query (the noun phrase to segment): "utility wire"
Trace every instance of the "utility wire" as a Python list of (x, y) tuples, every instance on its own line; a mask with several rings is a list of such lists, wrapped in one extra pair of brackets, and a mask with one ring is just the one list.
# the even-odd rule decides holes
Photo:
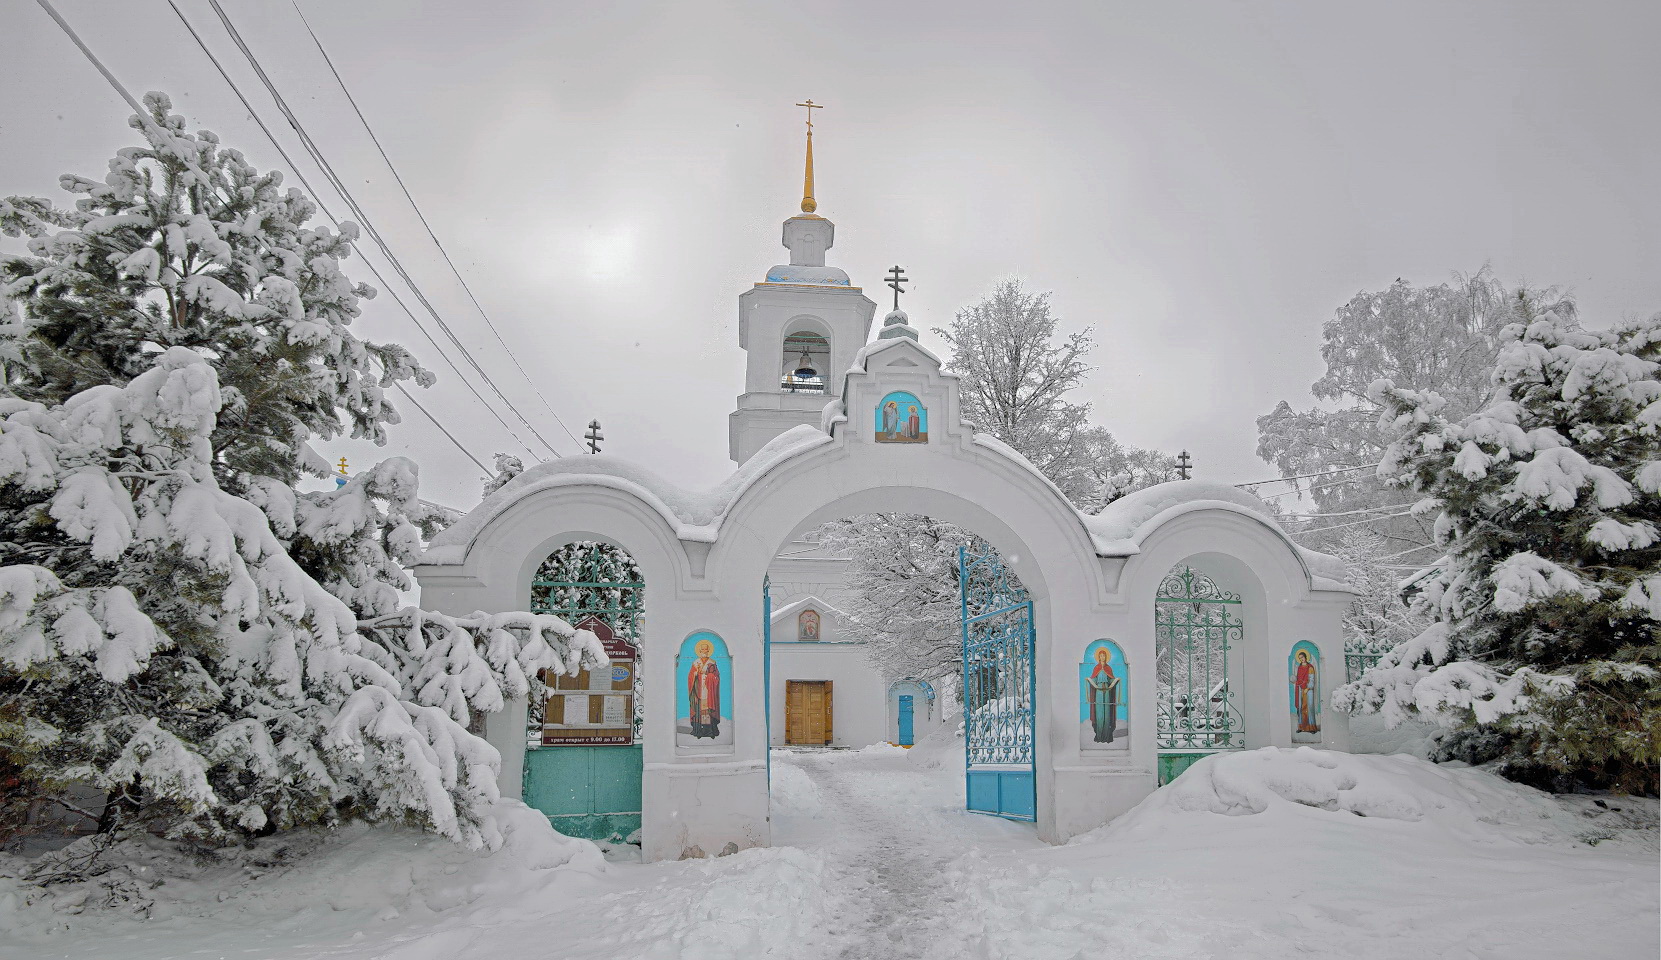
[(143, 124), (154, 126), (148, 113), (123, 85), (114, 76), (87, 46), (48, 0), (36, 0), (45, 11), (60, 27), (74, 44), (109, 83), (137, 114)]
[[(341, 222), (327, 207), (320, 194), (306, 178), (301, 168), (288, 153), (214, 54), (174, 0), (167, 1), (192, 37), (242, 104), (256, 124), (307, 191), (320, 210), (339, 230)], [(535, 456), (530, 447), (484, 397), (455, 363), (397, 293), (395, 287), (387, 281), (370, 259), (359, 250), (360, 257), (373, 275), (456, 375), (458, 379), (508, 432), (519, 445)], [(454, 441), (453, 434), (431, 415), (427, 414), (429, 420)], [(474, 462), (479, 463), (477, 457), (457, 442), (458, 448)]]
[(395, 380), (392, 384), (459, 449), (482, 470), (486, 473), (487, 477), (492, 475), (492, 471), (487, 467), (475, 456), (435, 417), (404, 386), (402, 382)]
[(1414, 552), (1427, 549), (1433, 549), (1438, 548), (1433, 544), (1417, 546), (1399, 552), (1381, 557), (1373, 558), (1374, 562), (1400, 558)]
[(1355, 526), (1374, 523), (1385, 520), (1412, 515), (1410, 510), (1404, 510), (1398, 513), (1366, 518), (1329, 526), (1304, 529), (1290, 532), (1292, 536), (1299, 536), (1308, 534), (1323, 533)]
[(1244, 488), (1281, 482), (1322, 477), (1375, 468), (1380, 465), (1376, 463), (1367, 465), (1342, 468), (1295, 476), (1278, 478), (1267, 480), (1246, 482), (1237, 484), (1233, 486)]
[(575, 443), (582, 444), (559, 416), (503, 337), (459, 270), (445, 247), (436, 235), (384, 148), (329, 55), (307, 20), (296, 0), (290, 1), (330, 71), (428, 235), (496, 340), (543, 405), (561, 428)]
[(1328, 513), (1296, 514), (1278, 514), (1277, 518), (1283, 520), (1312, 520), (1351, 516), (1358, 516), (1368, 514), (1377, 514), (1400, 509), (1407, 504), (1396, 503), (1378, 507)]
[[(52, 18), (60, 27), (76, 46), (123, 99), (135, 112), (142, 123), (152, 128), (155, 126), (154, 122), (149, 116), (148, 112), (140, 104), (137, 100), (102, 63), (61, 15), (57, 11), (48, 0), (36, 0), (39, 4)], [(428, 413), (428, 418), (433, 421), (436, 426), (466, 455), (477, 464), (480, 462), (476, 458), (452, 436), (446, 428)], [(331, 221), (334, 219), (323, 206), (319, 199), (318, 204), (320, 209), (323, 209), (325, 214), (330, 216)], [(296, 168), (296, 176), (300, 178), (302, 183), (305, 182), (302, 176)], [(273, 139), (273, 143), (281, 153), (282, 151), (281, 147)], [(424, 408), (420, 408), (419, 402), (415, 404), (425, 415), (427, 412)], [(401, 391), (404, 390), (401, 383), (394, 381)], [(294, 166), (291, 159), (290, 161), (284, 153), (284, 159), (289, 161), (291, 167)], [(247, 101), (243, 99), (244, 106), (247, 106)], [(410, 397), (412, 403), (415, 402), (413, 397)], [(240, 99), (241, 97), (240, 91), (237, 91)], [(256, 122), (259, 122), (256, 114), (255, 116)], [(218, 65), (217, 60), (215, 62), (216, 68)], [(262, 129), (264, 129), (263, 122), (261, 124)], [(177, 7), (175, 7), (175, 12), (178, 12)], [(189, 26), (188, 20), (185, 25)], [(266, 131), (269, 138), (269, 131)], [(408, 392), (404, 391), (407, 397)], [(483, 465), (479, 464), (482, 470)], [(307, 184), (308, 190), (311, 189)], [(193, 35), (196, 33), (192, 30)], [(183, 16), (181, 12), (181, 20)], [(338, 229), (338, 221), (336, 225)]]
[(285, 118), (298, 135), (303, 146), (352, 211), (365, 231), (380, 250), (394, 270), (407, 284), (416, 298), (483, 381), (500, 398), (502, 402), (555, 457), (561, 456), (557, 450), (505, 395), (437, 311), (390, 248), (363, 208), (357, 202), (292, 110), (222, 7), (218, 0), (208, 0), (235, 45), (249, 63)]

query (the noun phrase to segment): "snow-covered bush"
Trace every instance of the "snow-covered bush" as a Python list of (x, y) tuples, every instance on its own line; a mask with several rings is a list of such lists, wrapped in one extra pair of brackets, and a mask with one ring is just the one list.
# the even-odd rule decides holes
[(60, 183), (81, 197), (70, 211), (31, 197), (0, 200), (0, 231), (28, 239), (28, 255), (0, 259), (11, 322), (0, 331), (5, 378), (0, 411), (0, 756), (26, 795), (63, 804), (90, 785), (108, 793), (108, 803), (89, 813), (106, 833), (141, 827), (211, 841), (344, 817), (418, 822), (471, 847), (495, 843), (496, 750), (467, 730), (473, 713), (524, 695), (537, 670), (572, 670), (585, 653), (600, 661), (598, 642), (556, 618), (519, 613), (453, 618), (399, 606), (399, 593), (413, 586), (403, 568), (446, 517), (418, 500), (415, 464), (395, 457), (326, 492), (297, 493), (296, 480), (329, 471), (308, 442), (344, 434), (381, 441), (398, 416), (383, 393), (395, 380), (431, 381), (401, 347), (362, 342), (347, 327), (372, 289), (353, 285), (339, 269), (356, 230), (307, 227), (315, 205), (204, 132), (189, 135), (163, 95), (148, 95), (149, 118), (132, 120), (147, 144), (118, 152), (102, 182), (66, 175)]
[(1420, 634), (1385, 656), (1376, 667), (1335, 693), (1335, 705), (1345, 711), (1380, 711), (1391, 724), (1413, 715), (1454, 728), (1442, 739), (1439, 756), (1498, 762), (1508, 775), (1562, 786), (1575, 781), (1653, 792), (1661, 753), (1661, 489), (1661, 317), (1590, 331), (1547, 311), (1503, 330), (1489, 401), (1475, 413), (1452, 421), (1440, 396), (1379, 381), (1372, 390), (1400, 438), (1387, 449), (1379, 472), (1418, 494), (1448, 552), (1440, 576), (1428, 579), (1423, 599), (1436, 619)]

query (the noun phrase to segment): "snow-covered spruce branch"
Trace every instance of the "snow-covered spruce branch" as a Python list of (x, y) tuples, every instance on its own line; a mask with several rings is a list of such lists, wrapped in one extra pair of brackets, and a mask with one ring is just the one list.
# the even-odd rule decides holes
[(511, 701), (524, 699), (541, 671), (552, 677), (575, 674), (584, 667), (610, 662), (603, 646), (593, 632), (575, 629), (558, 616), (523, 612), (489, 614), (481, 611), (465, 617), (453, 617), (412, 607), (357, 623), (360, 632), (381, 639), (382, 648), (399, 652), (396, 663), (411, 697), (422, 704), (442, 708), (461, 725), (470, 722), (469, 709), (495, 713)]

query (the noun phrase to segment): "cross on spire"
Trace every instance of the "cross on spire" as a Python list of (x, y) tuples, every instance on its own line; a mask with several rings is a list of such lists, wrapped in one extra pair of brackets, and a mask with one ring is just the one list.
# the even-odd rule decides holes
[(806, 154), (803, 198), (799, 209), (805, 214), (813, 214), (817, 206), (814, 190), (813, 149), (812, 140), (813, 134), (812, 109), (822, 109), (823, 105), (814, 103), (811, 99), (795, 104), (807, 109), (807, 130)]
[(1179, 474), (1179, 478), (1183, 480), (1191, 479), (1189, 473), (1192, 467), (1192, 459), (1185, 449), (1181, 451), (1176, 459), (1176, 468)]
[(601, 423), (596, 419), (590, 422), (585, 436), (589, 454), (598, 454), (600, 450), (600, 442), (605, 439), (600, 431)]
[(807, 118), (806, 122), (810, 137), (813, 124), (811, 111), (814, 109), (822, 109), (824, 105), (816, 104), (810, 99), (794, 105), (807, 108)]
[(903, 275), (903, 268), (897, 265), (889, 269), (887, 283), (894, 291), (894, 310), (899, 311), (899, 296), (904, 290), (902, 283), (908, 282), (909, 278)]

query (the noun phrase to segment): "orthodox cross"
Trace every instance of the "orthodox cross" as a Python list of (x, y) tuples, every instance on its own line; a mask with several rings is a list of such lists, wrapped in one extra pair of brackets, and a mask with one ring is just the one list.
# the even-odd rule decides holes
[(336, 478), (337, 488), (344, 486), (347, 482), (347, 477), (348, 465), (346, 457), (342, 456), (339, 460), (338, 465), (339, 474)]
[(600, 452), (600, 442), (604, 440), (603, 434), (599, 431), (601, 426), (597, 419), (590, 422), (585, 438), (587, 440), (588, 450), (589, 454), (596, 454)]
[(1179, 474), (1179, 478), (1183, 480), (1190, 479), (1189, 472), (1192, 466), (1192, 459), (1187, 450), (1182, 450), (1176, 460), (1176, 468)]
[(899, 311), (899, 296), (905, 289), (900, 285), (909, 280), (902, 272), (903, 268), (897, 265), (890, 269), (887, 283), (894, 291), (894, 310)]
[(807, 112), (807, 126), (810, 137), (813, 124), (811, 119), (812, 115), (811, 111), (814, 109), (822, 109), (824, 105), (816, 104), (810, 99), (794, 105), (806, 108)]

